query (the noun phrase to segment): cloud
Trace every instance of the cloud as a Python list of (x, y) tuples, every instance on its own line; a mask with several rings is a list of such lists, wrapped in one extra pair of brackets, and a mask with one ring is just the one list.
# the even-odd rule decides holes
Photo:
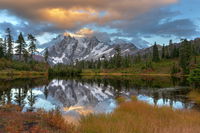
[(19, 32), (23, 32), (26, 36), (26, 34), (30, 34), (30, 33), (34, 35), (41, 35), (47, 32), (52, 33), (60, 33), (65, 31), (65, 29), (61, 29), (56, 27), (53, 25), (49, 23), (41, 22), (37, 22), (39, 23), (28, 21), (21, 19), (19, 22), (18, 20), (16, 24), (15, 24), (11, 21), (6, 21), (0, 22), (0, 35), (3, 36), (4, 36), (4, 35), (6, 28), (10, 28), (13, 36), (14, 37), (16, 38), (18, 36)]
[(130, 21), (122, 20), (124, 21), (114, 22), (110, 23), (110, 27), (118, 29), (122, 32), (120, 33), (116, 33), (122, 36), (135, 37), (145, 37), (150, 38), (155, 35), (157, 36), (166, 37), (174, 36), (183, 37), (191, 37), (199, 33), (197, 30), (198, 26), (193, 23), (190, 19), (178, 19), (177, 16), (181, 14), (178, 12), (168, 10), (164, 9), (154, 9), (150, 11), (139, 16), (138, 16)]
[(83, 28), (81, 29), (75, 33), (77, 34), (86, 36), (94, 34), (94, 31), (91, 29), (87, 28)]
[[(93, 0), (27, 0), (19, 0), (15, 2), (12, 0), (0, 0), (0, 10), (5, 9), (8, 11), (6, 17), (7, 18), (1, 17), (4, 21), (0, 21), (0, 31), (4, 32), (5, 28), (9, 27), (12, 29), (13, 35), (17, 36), (17, 34), (21, 31), (25, 33), (31, 33), (35, 35), (40, 36), (44, 35), (45, 33), (56, 34), (64, 33), (66, 30), (75, 35), (84, 36), (96, 36), (99, 40), (107, 42), (115, 38), (127, 38), (136, 44), (148, 44), (147, 40), (148, 41), (152, 39), (153, 37), (158, 36), (165, 38), (170, 38), (173, 36), (180, 38), (181, 37), (186, 37), (188, 38), (195, 35), (199, 33), (198, 28), (191, 20), (186, 17), (180, 17), (180, 12), (175, 11), (171, 11), (170, 8), (160, 8), (160, 7), (178, 2), (179, 0), (132, 0), (103, 0), (99, 1)], [(9, 16), (15, 16), (11, 20), (16, 19), (16, 23), (9, 22), (7, 21)], [(116, 32), (109, 33), (109, 30), (116, 30)], [(102, 28), (103, 26), (105, 30), (98, 30)], [(83, 28), (88, 27), (90, 28)]]
[(112, 35), (107, 33), (108, 32), (101, 32), (93, 30), (89, 28), (83, 28), (81, 29), (80, 29), (74, 32), (75, 33), (71, 32), (65, 32), (64, 34), (65, 36), (69, 35), (75, 37), (93, 37), (93, 36), (97, 37), (98, 40), (102, 42), (110, 42), (111, 40)]
[(12, 23), (5, 22), (1, 22), (3, 23), (0, 23), (0, 28), (1, 36), (4, 37), (5, 35), (6, 28), (10, 27), (9, 28), (11, 29), (12, 33), (12, 35), (16, 36), (17, 34), (17, 28), (16, 30), (17, 26), (16, 28)]
[(99, 1), (93, 0), (18, 0), (15, 2), (12, 0), (0, 0), (0, 9), (7, 9), (14, 14), (21, 17), (32, 21), (41, 22), (46, 22), (51, 23), (60, 28), (65, 28), (70, 29), (82, 26), (86, 24), (93, 23), (97, 23), (101, 25), (115, 20), (129, 20), (143, 13), (148, 11), (153, 8), (162, 6), (174, 3), (179, 0), (139, 0), (141, 1), (135, 0), (116, 0), (103, 0)]

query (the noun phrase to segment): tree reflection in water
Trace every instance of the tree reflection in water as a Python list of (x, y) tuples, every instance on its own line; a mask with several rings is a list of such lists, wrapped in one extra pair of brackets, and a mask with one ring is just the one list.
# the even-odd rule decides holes
[[(188, 108), (195, 107), (191, 101), (187, 98), (187, 95), (191, 90), (187, 81), (186, 78), (164, 77), (147, 77), (119, 76), (115, 77), (105, 76), (100, 76), (96, 77), (77, 77), (69, 79), (60, 79), (58, 78), (50, 80), (46, 79), (27, 79), (5, 80), (0, 80), (0, 105), (8, 104), (13, 103), (18, 105), (23, 108), (27, 111), (32, 111), (36, 108), (36, 104), (42, 106), (45, 108), (53, 109), (48, 106), (54, 106), (62, 108), (67, 108), (80, 105), (81, 106), (91, 106), (95, 108), (99, 108), (100, 104), (109, 99), (114, 99), (117, 97), (122, 95), (128, 97), (135, 95), (144, 100), (152, 99), (151, 104), (158, 105), (167, 105), (173, 107), (178, 103), (182, 104), (181, 108)], [(113, 103), (105, 102), (107, 104), (111, 104)], [(100, 108), (104, 108), (102, 104)]]

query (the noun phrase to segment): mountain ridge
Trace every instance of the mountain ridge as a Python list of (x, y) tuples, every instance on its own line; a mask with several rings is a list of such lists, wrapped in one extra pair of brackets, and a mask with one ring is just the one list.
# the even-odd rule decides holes
[(65, 64), (72, 64), (76, 62), (76, 61), (87, 60), (97, 60), (101, 58), (102, 58), (102, 56), (106, 57), (108, 59), (113, 56), (114, 56), (116, 47), (120, 47), (122, 55), (132, 55), (139, 49), (132, 43), (127, 42), (109, 43), (99, 41), (95, 36), (91, 37), (75, 37), (62, 35), (57, 37), (47, 44), (44, 45), (49, 45), (48, 49), (49, 53), (49, 56), (48, 61), (51, 65), (60, 64), (58, 63)]

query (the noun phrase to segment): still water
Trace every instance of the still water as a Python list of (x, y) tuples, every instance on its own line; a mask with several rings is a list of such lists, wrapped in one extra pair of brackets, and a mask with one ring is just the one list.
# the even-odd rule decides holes
[(52, 79), (45, 79), (41, 78), (37, 79), (27, 79), (5, 80), (0, 80), (0, 105), (8, 103), (16, 104), (22, 107), (24, 111), (33, 111), (37, 109), (43, 109), (48, 111), (54, 109), (59, 109), (64, 115), (71, 116), (77, 119), (80, 115), (84, 115), (90, 113), (108, 113), (113, 111), (117, 106), (116, 97), (120, 96), (124, 96), (128, 99), (132, 96), (136, 96), (138, 100), (144, 101), (154, 106), (169, 106), (175, 109), (196, 109), (198, 108), (197, 104), (189, 99), (187, 95), (191, 90), (188, 83), (186, 79), (173, 78), (167, 77), (138, 77), (123, 76), (119, 77), (93, 77), (71, 78), (60, 79), (56, 78)]

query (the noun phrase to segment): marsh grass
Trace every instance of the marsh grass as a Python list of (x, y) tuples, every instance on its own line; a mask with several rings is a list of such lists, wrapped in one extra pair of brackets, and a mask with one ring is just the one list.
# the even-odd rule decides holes
[(188, 96), (189, 96), (189, 98), (199, 104), (200, 104), (200, 92), (198, 91), (193, 90), (193, 91), (190, 92)]
[(44, 77), (48, 77), (48, 73), (46, 72), (42, 72), (28, 71), (21, 71), (9, 70), (9, 71), (7, 70), (5, 71), (0, 71), (0, 79), (10, 79), (25, 78), (35, 78)]
[(146, 103), (138, 101), (134, 98), (133, 99), (132, 97), (133, 101), (125, 102), (121, 102), (120, 106), (112, 113), (110, 114), (91, 115), (89, 116), (83, 117), (80, 122), (80, 132), (83, 133), (199, 133), (200, 129), (200, 113), (195, 111), (183, 110), (174, 110), (168, 107), (158, 107), (149, 105)]

